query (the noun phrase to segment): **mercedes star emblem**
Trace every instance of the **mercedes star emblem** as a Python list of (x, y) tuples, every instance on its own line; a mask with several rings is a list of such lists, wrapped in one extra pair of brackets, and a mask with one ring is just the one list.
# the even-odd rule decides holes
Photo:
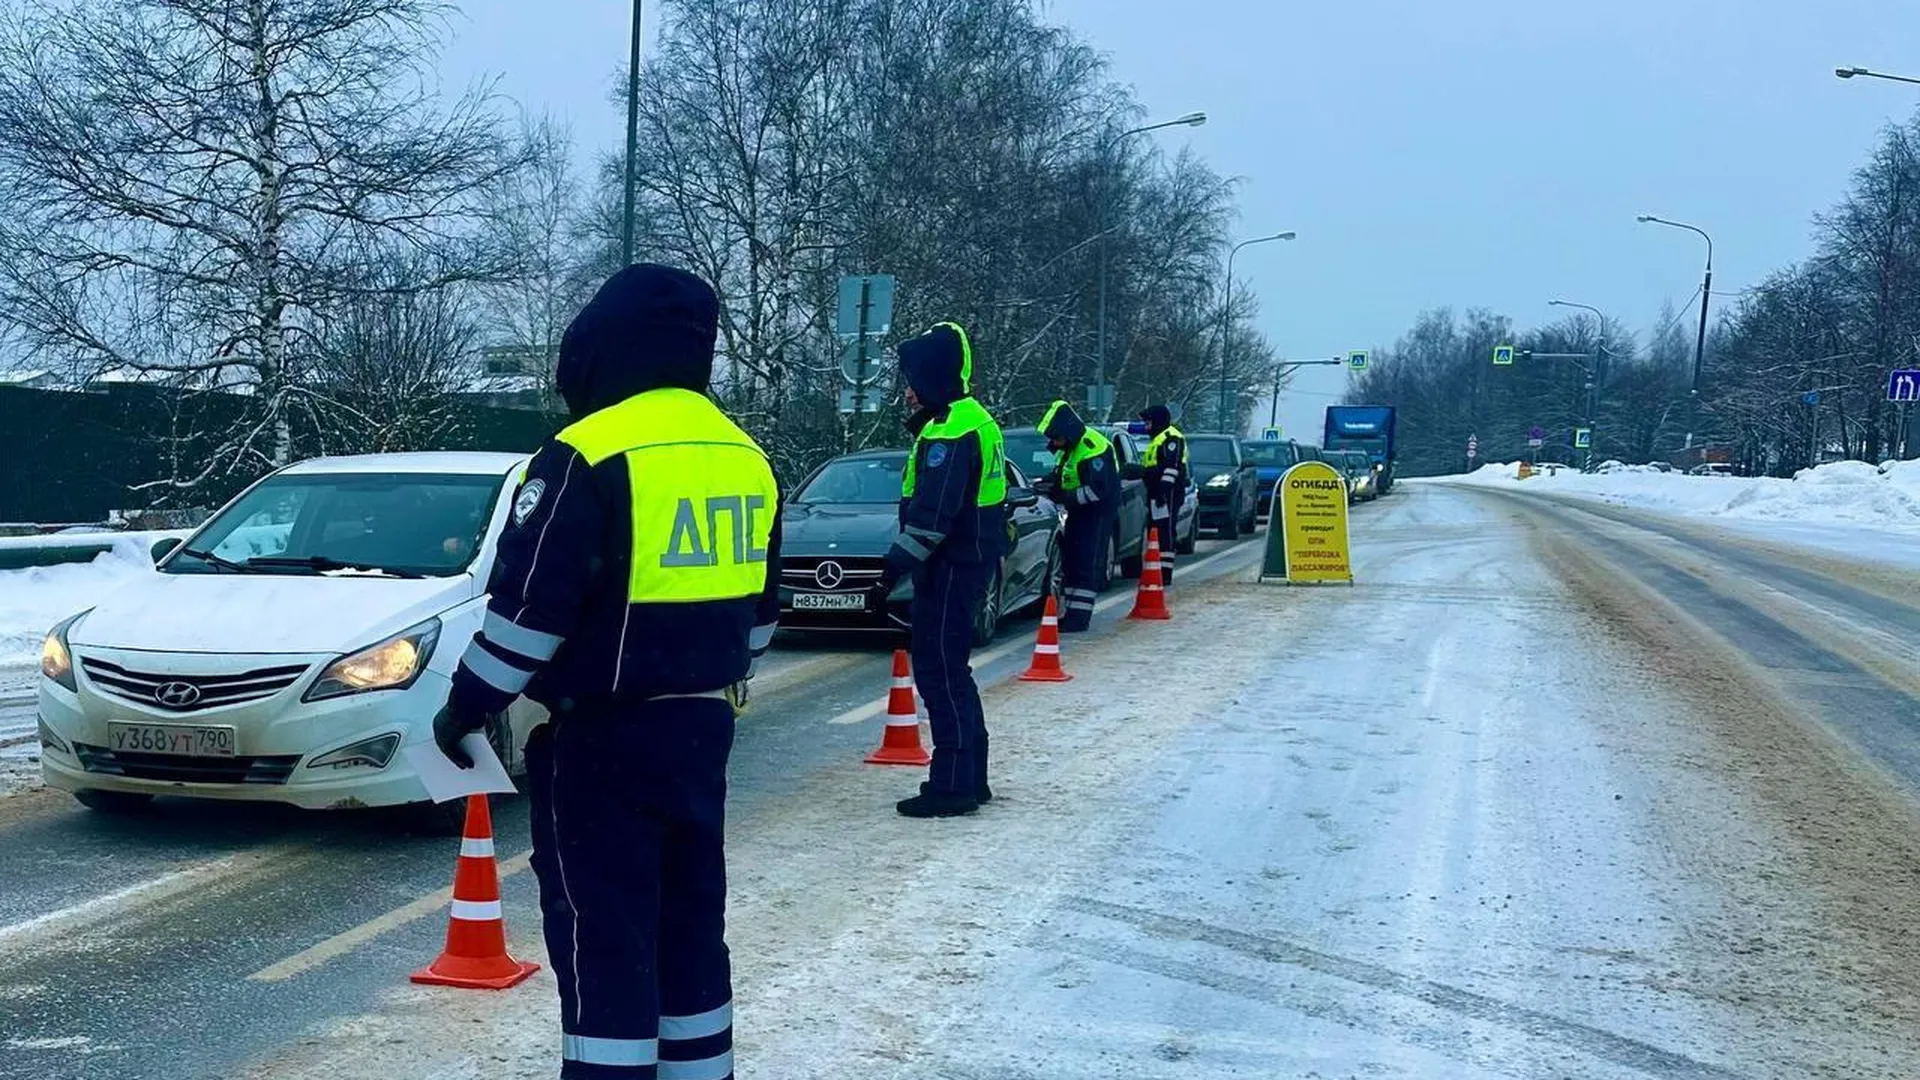
[(821, 588), (830, 590), (838, 587), (844, 580), (844, 568), (835, 560), (824, 560), (818, 564), (814, 573), (815, 581)]

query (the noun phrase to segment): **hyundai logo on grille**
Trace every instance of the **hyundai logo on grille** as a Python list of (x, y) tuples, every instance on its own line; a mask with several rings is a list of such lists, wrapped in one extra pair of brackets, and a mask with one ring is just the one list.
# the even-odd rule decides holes
[(814, 575), (816, 583), (823, 589), (835, 589), (844, 581), (844, 568), (835, 560), (824, 560), (817, 565)]
[(176, 708), (183, 708), (194, 704), (201, 699), (201, 690), (191, 683), (180, 681), (171, 681), (158, 686), (153, 692), (154, 699), (161, 705)]

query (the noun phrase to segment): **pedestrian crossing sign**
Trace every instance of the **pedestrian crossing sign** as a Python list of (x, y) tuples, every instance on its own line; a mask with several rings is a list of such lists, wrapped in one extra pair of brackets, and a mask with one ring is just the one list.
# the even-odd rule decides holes
[(1587, 427), (1581, 427), (1575, 429), (1574, 438), (1574, 448), (1579, 449), (1591, 449), (1592, 429)]
[(1348, 353), (1348, 364), (1351, 369), (1357, 371), (1364, 371), (1367, 367), (1369, 353), (1365, 350), (1353, 350)]
[(1496, 345), (1493, 350), (1492, 364), (1503, 366), (1508, 366), (1514, 364), (1514, 348), (1510, 345)]

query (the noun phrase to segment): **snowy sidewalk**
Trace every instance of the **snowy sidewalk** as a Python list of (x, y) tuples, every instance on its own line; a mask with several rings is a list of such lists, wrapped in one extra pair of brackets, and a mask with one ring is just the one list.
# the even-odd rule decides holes
[[(1298, 591), (1228, 580), (1175, 591), (1177, 619), (1067, 646), (1072, 684), (1000, 686), (989, 692), (998, 799), (974, 819), (908, 822), (890, 810), (916, 776), (852, 765), (731, 823), (732, 909), (740, 1077), (1063, 1080), (1127, 1077), (1912, 1077), (1920, 1068), (1912, 1031), (1917, 960), (1900, 915), (1870, 926), (1822, 908), (1868, 856), (1904, 875), (1917, 865), (1909, 806), (1845, 772), (1824, 745), (1762, 728), (1769, 744), (1734, 756), (1693, 718), (1699, 702), (1666, 697), (1674, 672), (1590, 611), (1521, 527), (1470, 493), (1418, 487), (1356, 513), (1359, 585)], [(375, 1013), (339, 1023), (247, 1074), (289, 1080), (553, 1076), (558, 1035), (551, 976), (505, 994), (458, 994), (397, 985)], [(1782, 804), (1850, 825), (1825, 831), (1759, 802), (1729, 761), (1822, 787)], [(508, 913), (518, 951), (541, 960), (531, 909)]]
[(1920, 569), (1920, 461), (1888, 462), (1878, 466), (1846, 460), (1803, 470), (1793, 478), (1692, 476), (1611, 462), (1611, 471), (1588, 474), (1561, 468), (1519, 480), (1515, 463), (1488, 464), (1468, 474), (1411, 481), (1414, 486), (1437, 484), (1484, 488), (1566, 499), (1595, 501), (1661, 513), (1694, 521), (1706, 521), (1756, 540), (1827, 551), (1851, 558)]

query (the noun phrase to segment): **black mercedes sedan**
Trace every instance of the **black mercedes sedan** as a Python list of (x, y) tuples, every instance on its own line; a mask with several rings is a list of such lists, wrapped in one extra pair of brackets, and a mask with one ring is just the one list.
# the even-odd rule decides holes
[[(788, 499), (783, 511), (781, 595), (783, 629), (824, 630), (901, 629), (908, 626), (912, 581), (902, 581), (893, 590), (884, 610), (869, 609), (867, 591), (879, 578), (885, 552), (896, 534), (901, 485), (906, 458), (905, 450), (874, 450), (836, 458), (815, 469)], [(1013, 550), (1004, 556), (975, 626), (975, 643), (982, 646), (993, 639), (1004, 616), (1043, 604), (1047, 596), (1057, 594), (1060, 580), (1059, 531), (1064, 518), (1060, 507), (1034, 491), (1018, 466), (1008, 463), (1008, 498), (1016, 539)]]

